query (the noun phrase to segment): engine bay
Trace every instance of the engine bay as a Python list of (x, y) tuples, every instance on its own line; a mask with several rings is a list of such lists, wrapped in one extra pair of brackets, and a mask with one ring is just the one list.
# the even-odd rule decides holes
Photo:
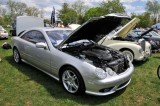
[(119, 74), (125, 71), (129, 66), (129, 62), (127, 58), (123, 54), (118, 51), (102, 45), (98, 45), (97, 43), (90, 41), (81, 40), (80, 42), (73, 42), (69, 44), (65, 45), (66, 46), (62, 48), (62, 51), (67, 53), (75, 57), (80, 59), (81, 60), (85, 61), (97, 67), (101, 68), (105, 70), (107, 66), (108, 67), (112, 69), (112, 70), (118, 74)]

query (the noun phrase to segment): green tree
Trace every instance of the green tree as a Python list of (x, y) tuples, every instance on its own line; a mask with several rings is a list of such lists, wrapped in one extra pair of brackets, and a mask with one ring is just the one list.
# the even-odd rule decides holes
[(34, 7), (27, 7), (26, 12), (28, 16), (38, 16), (40, 14), (40, 10), (38, 8)]
[(78, 15), (83, 16), (84, 16), (85, 13), (88, 7), (86, 6), (84, 1), (82, 0), (78, 0), (72, 4), (72, 8), (75, 10)]
[(11, 25), (11, 16), (7, 14), (3, 16), (4, 21), (4, 25)]
[(136, 17), (140, 19), (140, 21), (137, 26), (138, 27), (146, 28), (152, 26), (153, 24), (153, 22), (150, 18), (150, 13), (146, 12), (145, 13), (138, 15), (134, 13), (131, 14), (131, 18), (132, 18)]
[(76, 10), (77, 18), (77, 23), (81, 24), (85, 22), (85, 18), (84, 20), (85, 13), (88, 8), (85, 4), (86, 3), (82, 0), (78, 0), (72, 4), (72, 8), (75, 12)]
[(27, 8), (27, 5), (25, 3), (12, 1), (13, 0), (9, 0), (7, 3), (8, 9), (9, 7), (10, 15), (12, 16), (12, 20), (14, 20), (17, 16), (21, 16), (24, 15)]
[(125, 8), (119, 0), (113, 0), (111, 1), (103, 1), (100, 5), (99, 7), (91, 8), (87, 11), (86, 10), (85, 16), (85, 20), (87, 20), (92, 17), (95, 17), (109, 14), (110, 13), (125, 13)]
[(60, 11), (59, 9), (58, 18), (62, 19), (60, 20), (63, 21), (64, 25), (68, 25), (66, 24), (70, 23), (71, 18), (72, 20), (77, 17), (77, 15), (76, 10), (75, 12), (72, 8), (71, 9), (67, 3), (63, 3), (62, 8)]
[(121, 2), (120, 4), (120, 0), (114, 0), (110, 1), (103, 1), (100, 6), (101, 7), (103, 8), (106, 14), (111, 13), (125, 13), (125, 8)]
[(3, 17), (1, 15), (0, 17), (0, 25), (3, 25), (4, 23)]
[(155, 23), (158, 22), (159, 18), (158, 20), (160, 13), (160, 5), (157, 0), (151, 0), (153, 1), (149, 0), (148, 0), (146, 4), (146, 7), (145, 7), (148, 12), (151, 13), (152, 16)]
[(103, 8), (99, 7), (93, 7), (95, 8), (90, 8), (89, 10), (85, 12), (85, 20), (87, 20), (93, 17), (97, 17), (100, 16), (105, 15), (105, 12)]

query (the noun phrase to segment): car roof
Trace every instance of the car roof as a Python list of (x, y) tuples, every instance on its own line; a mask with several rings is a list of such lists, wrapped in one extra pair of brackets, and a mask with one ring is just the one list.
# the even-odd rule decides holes
[(70, 28), (63, 28), (53, 27), (55, 28), (49, 27), (34, 27), (36, 28), (31, 28), (27, 30), (36, 30), (47, 31), (60, 30), (74, 30)]

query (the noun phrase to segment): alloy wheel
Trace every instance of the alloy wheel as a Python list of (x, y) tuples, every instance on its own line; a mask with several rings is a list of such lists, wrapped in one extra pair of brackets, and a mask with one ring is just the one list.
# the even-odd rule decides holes
[(72, 71), (70, 70), (65, 70), (62, 75), (62, 82), (66, 90), (71, 93), (76, 93), (78, 91), (79, 87), (79, 83), (77, 75)]
[(16, 63), (20, 63), (21, 59), (20, 61), (20, 56), (18, 50), (16, 49), (15, 48), (13, 52), (14, 60)]
[(134, 58), (132, 53), (130, 51), (126, 50), (125, 49), (122, 53), (127, 56), (130, 60), (132, 62), (133, 62), (133, 58)]

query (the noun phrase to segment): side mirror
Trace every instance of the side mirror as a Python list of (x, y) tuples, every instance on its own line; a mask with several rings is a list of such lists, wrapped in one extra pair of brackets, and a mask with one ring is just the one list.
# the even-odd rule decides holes
[(46, 49), (47, 48), (47, 44), (42, 42), (38, 42), (40, 43), (36, 43), (36, 47), (38, 48), (42, 48)]

